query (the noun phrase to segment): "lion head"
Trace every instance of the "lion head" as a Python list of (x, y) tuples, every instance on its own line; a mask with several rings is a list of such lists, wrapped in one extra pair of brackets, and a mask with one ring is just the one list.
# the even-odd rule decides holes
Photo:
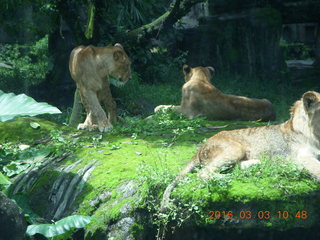
[(131, 80), (131, 61), (130, 59), (124, 50), (123, 46), (121, 44), (117, 43), (116, 43), (113, 48), (113, 64), (110, 64), (110, 61), (109, 64), (109, 75), (113, 77), (117, 80), (117, 85), (122, 85), (126, 83), (130, 78)]
[(301, 99), (294, 104), (291, 109), (291, 117), (290, 121), (292, 122), (292, 126), (295, 130), (304, 134), (305, 136), (310, 137), (313, 135), (320, 141), (320, 93), (313, 91), (309, 91), (304, 93)]
[(194, 76), (198, 76), (203, 75), (203, 79), (207, 79), (209, 82), (211, 78), (212, 78), (215, 71), (216, 70), (212, 67), (211, 66), (207, 67), (198, 67), (192, 68), (189, 66), (185, 64), (184, 66), (183, 64), (183, 70), (185, 82), (187, 82)]
[(305, 93), (304, 93), (302, 97), (302, 98), (304, 109), (308, 117), (309, 126), (313, 129), (313, 133), (320, 141), (320, 94), (317, 92), (313, 91), (309, 91)]

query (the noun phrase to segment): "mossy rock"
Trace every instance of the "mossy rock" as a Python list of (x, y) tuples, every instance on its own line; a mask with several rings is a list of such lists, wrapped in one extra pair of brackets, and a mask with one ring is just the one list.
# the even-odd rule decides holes
[[(66, 130), (68, 127), (60, 126), (55, 123), (48, 121), (44, 119), (32, 117), (22, 117), (17, 119), (6, 122), (0, 122), (0, 143), (6, 143), (10, 142), (15, 143), (21, 142), (22, 143), (33, 143), (38, 140), (40, 140), (49, 136), (50, 131), (60, 128), (58, 129)], [(37, 123), (40, 125), (35, 128), (32, 127), (32, 123)]]
[[(163, 192), (166, 187), (197, 151), (203, 141), (219, 131), (250, 126), (259, 126), (266, 123), (252, 122), (244, 122), (198, 121), (196, 126), (191, 120), (192, 127), (160, 128), (161, 123), (171, 127), (182, 122), (187, 125), (189, 120), (178, 120), (173, 124), (168, 120), (160, 120), (158, 129), (154, 128), (153, 132), (148, 128), (151, 119), (134, 120), (134, 126), (125, 122), (115, 126), (114, 131), (103, 134), (96, 132), (82, 132), (37, 118), (21, 118), (1, 126), (6, 140), (15, 143), (30, 143), (50, 136), (53, 130), (59, 131), (59, 135), (51, 136), (51, 141), (41, 144), (51, 150), (51, 155), (38, 161), (24, 173), (16, 176), (8, 192), (21, 205), (28, 206), (32, 213), (49, 221), (74, 214), (93, 216), (96, 220), (85, 231), (83, 238), (88, 240), (107, 239), (154, 239), (157, 227), (165, 225), (174, 226), (182, 221), (180, 228), (220, 228), (225, 227), (245, 229), (256, 228), (283, 230), (298, 226), (309, 227), (319, 223), (318, 191), (319, 185), (312, 180), (307, 173), (284, 163), (278, 167), (272, 162), (267, 161), (262, 165), (243, 171), (236, 168), (224, 178), (205, 181), (198, 179), (195, 174), (191, 174), (177, 186), (172, 195), (174, 202), (174, 208), (162, 222), (158, 211)], [(210, 219), (209, 211), (232, 211), (234, 218), (230, 220), (222, 219)], [(295, 216), (300, 211), (307, 211), (308, 218), (304, 219)], [(29, 124), (34, 121), (40, 123), (41, 129), (32, 129)], [(288, 211), (290, 219), (278, 218), (284, 211)], [(5, 131), (19, 131), (22, 133), (14, 137)], [(252, 218), (239, 219), (250, 210)], [(28, 129), (23, 134), (21, 129)], [(273, 216), (267, 218), (267, 213)], [(34, 148), (40, 148), (37, 144)]]

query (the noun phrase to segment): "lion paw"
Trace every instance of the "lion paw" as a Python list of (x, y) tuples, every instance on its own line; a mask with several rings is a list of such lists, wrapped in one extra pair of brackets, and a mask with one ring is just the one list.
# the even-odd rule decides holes
[(172, 108), (175, 106), (173, 105), (160, 105), (156, 107), (155, 106), (154, 112), (156, 112), (160, 110), (162, 110), (162, 111), (167, 109)]
[(81, 123), (83, 124), (79, 124), (77, 128), (79, 130), (86, 130), (93, 131), (99, 129), (98, 125), (94, 124), (89, 124)]
[(111, 130), (113, 128), (112, 124), (108, 123), (110, 124), (102, 124), (98, 125), (98, 127), (99, 131), (103, 133), (103, 132), (107, 132)]
[(83, 123), (79, 124), (78, 123), (77, 129), (80, 130), (84, 130), (88, 129), (88, 125)]
[(98, 130), (103, 133), (104, 132), (110, 131), (113, 127), (111, 123), (103, 122), (105, 123), (95, 124), (88, 124), (82, 123), (78, 125), (77, 129), (80, 130), (87, 130), (91, 131)]

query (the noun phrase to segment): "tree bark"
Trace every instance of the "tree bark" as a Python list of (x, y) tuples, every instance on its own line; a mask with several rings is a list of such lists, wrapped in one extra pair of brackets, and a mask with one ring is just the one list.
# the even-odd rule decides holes
[(82, 103), (81, 100), (78, 88), (77, 88), (74, 94), (74, 99), (72, 111), (69, 121), (69, 126), (73, 127), (77, 127), (79, 123), (83, 122), (84, 118), (83, 112), (84, 114), (84, 108)]
[(318, 24), (316, 37), (315, 50), (315, 59), (314, 66), (318, 69), (320, 70), (320, 21)]

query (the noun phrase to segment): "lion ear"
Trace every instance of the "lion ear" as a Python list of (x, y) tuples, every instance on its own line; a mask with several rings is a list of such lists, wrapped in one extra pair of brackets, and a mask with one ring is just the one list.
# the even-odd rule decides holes
[(191, 69), (191, 67), (185, 64), (183, 66), (183, 71), (184, 75), (188, 75), (186, 74), (190, 73)]
[(123, 52), (119, 50), (118, 50), (113, 53), (113, 57), (115, 61), (118, 61), (123, 58)]
[(119, 43), (117, 43), (113, 46), (117, 47), (121, 47), (120, 48), (124, 49), (122, 45)]
[(307, 110), (308, 111), (311, 107), (315, 106), (314, 105), (317, 101), (317, 97), (315, 93), (316, 92), (309, 91), (305, 93), (304, 93), (302, 97), (305, 110)]
[(206, 68), (209, 70), (209, 71), (212, 77), (214, 75), (215, 71), (216, 70), (212, 67), (210, 66)]

